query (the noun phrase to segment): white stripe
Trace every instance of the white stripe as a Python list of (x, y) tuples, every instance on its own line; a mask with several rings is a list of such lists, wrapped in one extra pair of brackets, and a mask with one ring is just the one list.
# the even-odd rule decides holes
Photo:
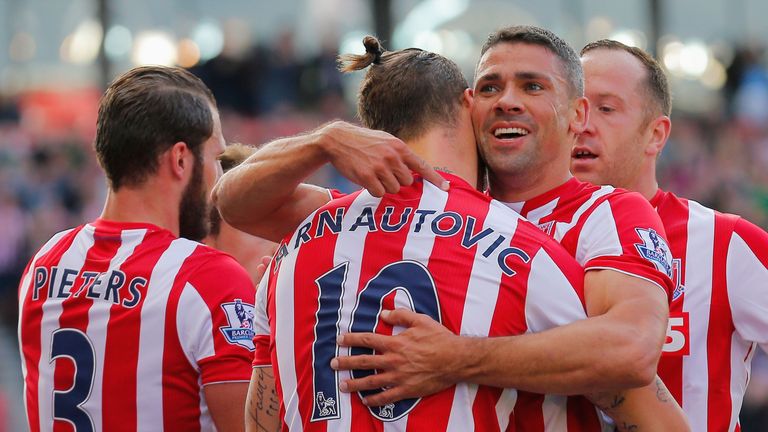
[(184, 312), (176, 315), (176, 324), (180, 345), (189, 363), (200, 374), (199, 360), (215, 355), (212, 320), (211, 312), (208, 306), (195, 287), (187, 282), (180, 296), (177, 309)]
[[(200, 429), (201, 432), (214, 432), (217, 430), (213, 421), (205, 396), (204, 387), (202, 381), (202, 375), (198, 375), (197, 383), (199, 391), (199, 403), (200, 415), (199, 419)], [(216, 383), (208, 383), (208, 385), (214, 384)]]
[(472, 408), (478, 389), (478, 385), (465, 383), (460, 383), (456, 385), (447, 427), (446, 432), (454, 432), (473, 431), (475, 426)]
[(526, 215), (526, 219), (534, 224), (538, 224), (541, 219), (549, 215), (556, 209), (559, 202), (559, 196), (551, 201), (531, 211)]
[(542, 404), (542, 408), (545, 430), (548, 432), (567, 432), (567, 396), (546, 394)]
[(199, 244), (185, 239), (175, 239), (163, 253), (151, 273), (141, 311), (141, 323), (137, 369), (136, 396), (137, 430), (152, 430), (163, 424), (163, 411), (162, 390), (165, 317), (168, 298), (176, 276), (187, 257), (192, 254)]
[(532, 332), (538, 332), (586, 318), (586, 314), (576, 291), (557, 265), (543, 248), (532, 258), (528, 280), (528, 288), (525, 300), (525, 314), (527, 327)]
[(690, 333), (689, 346), (697, 350), (690, 355), (683, 357), (683, 407), (688, 414), (692, 430), (699, 432), (707, 431), (708, 356), (707, 351), (707, 338), (712, 289), (712, 275), (714, 240), (714, 214), (711, 210), (691, 201), (689, 207), (686, 266), (685, 273), (686, 277), (685, 284), (686, 288), (682, 310), (689, 313), (689, 327)]
[(510, 417), (517, 400), (517, 389), (503, 389), (495, 408), (500, 431), (505, 431), (509, 425)]
[(759, 343), (768, 353), (768, 298), (768, 271), (748, 245), (738, 234), (734, 233), (730, 241), (726, 265), (726, 278), (733, 319), (736, 330), (745, 340)]
[(768, 285), (768, 271), (743, 239), (735, 231), (730, 240), (726, 264), (726, 276), (727, 292), (732, 311), (732, 318), (735, 329), (731, 342), (731, 371), (730, 388), (732, 403), (729, 430), (734, 430), (745, 393), (751, 370), (751, 361), (759, 343), (764, 349), (768, 347), (768, 291), (764, 288)]
[[(334, 267), (348, 261), (350, 263), (346, 277), (345, 288), (342, 294), (339, 325), (340, 333), (347, 333), (350, 327), (350, 323), (357, 296), (357, 291), (360, 281), (360, 273), (365, 241), (368, 232), (365, 228), (349, 231), (364, 207), (371, 207), (375, 210), (381, 200), (372, 196), (366, 191), (362, 191), (349, 207), (342, 221), (342, 228), (337, 238), (334, 254)], [(337, 430), (344, 431), (351, 430), (351, 398), (349, 393), (339, 392), (339, 410), (340, 418), (328, 421), (328, 431)], [(349, 371), (339, 371), (338, 377), (339, 382), (351, 378)], [(349, 355), (349, 348), (339, 348), (338, 355)]]
[[(52, 405), (53, 401), (54, 370), (55, 363), (51, 362), (51, 336), (54, 331), (60, 328), (59, 320), (62, 312), (62, 303), (64, 299), (55, 298), (55, 287), (54, 290), (54, 298), (47, 298), (42, 308), (41, 333), (41, 354), (38, 368), (39, 372), (38, 399), (41, 430), (51, 430), (53, 423)], [(79, 271), (83, 266), (87, 252), (93, 244), (93, 235), (85, 228), (77, 233), (71, 246), (61, 257), (57, 265), (60, 269), (56, 276), (56, 280), (49, 280), (56, 287), (56, 282), (61, 280), (61, 268), (67, 268)], [(100, 425), (93, 424), (97, 429)]]
[[(21, 365), (24, 389), (23, 393), (24, 407), (27, 423), (29, 425), (29, 414), (27, 411), (27, 384), (26, 379), (28, 373), (24, 356), (22, 337), (22, 324), (26, 322), (24, 311), (25, 305), (31, 303), (26, 301), (27, 294), (33, 278), (35, 266), (39, 258), (47, 253), (66, 235), (73, 231), (70, 229), (56, 234), (46, 243), (42, 246), (38, 252), (33, 258), (30, 263), (28, 272), (22, 277), (22, 281), (20, 285), (18, 313), (19, 319), (17, 331), (17, 336), (21, 349), (19, 350), (21, 357)], [(41, 359), (45, 349), (41, 346)], [(39, 379), (37, 385), (39, 389)]]
[[(101, 429), (103, 425), (102, 414), (102, 402), (104, 367), (107, 330), (110, 317), (110, 309), (113, 305), (112, 301), (95, 300), (88, 312), (88, 319), (87, 334), (93, 346), (96, 360), (95, 367), (95, 378), (90, 398), (83, 406), (90, 414), (97, 429)], [(121, 235), (121, 244), (111, 261), (106, 272), (108, 276), (112, 270), (119, 269), (128, 257), (133, 254), (135, 247), (141, 243), (146, 233), (146, 228), (137, 230), (124, 230)], [(120, 290), (127, 291), (129, 280), (125, 280), (125, 286)], [(93, 227), (87, 225), (86, 229), (93, 233)], [(102, 285), (104, 290), (107, 281), (104, 277)]]
[[(603, 256), (619, 256), (623, 254), (623, 250), (616, 226), (616, 222), (612, 213), (609, 201), (604, 201), (591, 212), (584, 223), (578, 237), (577, 247), (575, 257), (577, 262), (583, 266), (592, 259)], [(562, 240), (562, 236), (556, 239), (558, 242)]]
[(277, 366), (283, 393), (283, 404), (285, 408), (285, 415), (284, 420), (291, 430), (302, 431), (302, 425), (298, 407), (298, 392), (295, 361), (294, 305), (294, 270), (297, 257), (301, 251), (301, 244), (297, 250), (292, 249), (297, 232), (296, 231), (287, 246), (290, 252), (281, 259), (276, 282), (277, 286), (287, 288), (275, 290), (275, 333), (274, 337), (276, 348)]
[[(411, 223), (408, 228), (408, 235), (403, 250), (403, 259), (419, 261), (427, 265), (429, 257), (432, 253), (435, 237), (429, 228), (429, 222), (425, 221), (421, 228), (420, 233), (414, 233), (415, 226), (420, 216), (414, 213)], [(435, 214), (439, 214), (444, 211), (448, 197), (448, 193), (425, 181), (422, 194), (417, 209), (422, 210), (436, 210)], [(427, 234), (425, 235), (415, 235), (417, 234)]]
[(613, 192), (615, 188), (608, 186), (602, 186), (599, 190), (595, 191), (589, 199), (579, 207), (572, 217), (571, 222), (567, 223), (561, 222), (555, 223), (556, 227), (554, 235), (555, 238), (559, 243), (565, 235), (578, 223), (582, 215), (591, 208), (592, 205), (600, 198)]

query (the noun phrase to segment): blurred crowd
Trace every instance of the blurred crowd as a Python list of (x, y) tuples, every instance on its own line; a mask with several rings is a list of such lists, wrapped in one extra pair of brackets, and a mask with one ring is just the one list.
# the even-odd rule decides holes
[[(17, 98), (5, 99), (0, 95), (0, 321), (10, 335), (15, 331), (17, 315), (16, 294), (19, 277), (32, 253), (55, 232), (98, 216), (106, 187), (91, 147), (93, 129), (70, 133), (42, 134), (26, 116), (32, 115)], [(660, 161), (660, 181), (663, 188), (720, 210), (739, 214), (768, 230), (768, 75), (762, 50), (751, 47), (739, 52), (731, 66), (720, 109), (705, 115), (693, 115), (677, 112), (673, 116), (672, 136)], [(230, 141), (257, 145), (275, 138), (311, 129), (333, 118), (352, 119), (354, 109), (344, 97), (345, 82), (335, 65), (336, 45), (330, 44), (318, 54), (304, 59), (295, 53), (291, 33), (285, 33), (271, 46), (257, 46), (235, 55), (224, 54), (192, 69), (214, 92), (221, 112), (225, 137)], [(755, 361), (752, 381), (743, 412), (744, 431), (762, 430), (768, 423), (768, 362), (764, 356)], [(329, 169), (318, 173), (314, 179), (316, 183), (349, 191), (353, 186)], [(3, 411), (2, 379), (0, 379), (0, 419)]]

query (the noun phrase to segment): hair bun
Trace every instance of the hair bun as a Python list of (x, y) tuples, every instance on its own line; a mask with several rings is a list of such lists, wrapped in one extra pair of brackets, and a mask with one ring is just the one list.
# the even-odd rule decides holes
[(379, 41), (376, 37), (368, 35), (362, 40), (366, 50), (366, 53), (374, 55), (372, 63), (378, 64), (382, 55), (384, 51)]

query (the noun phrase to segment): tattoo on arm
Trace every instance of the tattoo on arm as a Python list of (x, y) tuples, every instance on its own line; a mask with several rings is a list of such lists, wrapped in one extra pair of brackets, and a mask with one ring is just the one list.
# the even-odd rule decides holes
[(657, 376), (655, 379), (656, 389), (657, 387), (656, 395), (658, 400), (664, 403), (669, 402), (671, 396), (668, 390), (661, 379)]
[(452, 173), (454, 172), (446, 167), (442, 167), (437, 166), (433, 167), (435, 170), (440, 171), (447, 173), (454, 174)]
[(259, 432), (272, 432), (280, 430), (280, 421), (276, 421), (276, 427), (273, 426), (274, 419), (278, 419), (279, 413), (279, 402), (274, 384), (274, 377), (270, 369), (266, 368), (257, 368), (256, 393), (256, 397), (250, 399), (250, 405), (248, 411)]

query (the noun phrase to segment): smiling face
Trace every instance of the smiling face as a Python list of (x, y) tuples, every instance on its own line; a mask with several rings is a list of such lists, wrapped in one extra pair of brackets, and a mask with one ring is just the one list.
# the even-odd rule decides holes
[(585, 75), (585, 92), (592, 108), (587, 129), (580, 136), (572, 151), (571, 172), (581, 180), (597, 184), (608, 184), (618, 187), (633, 189), (641, 176), (648, 157), (655, 158), (655, 154), (648, 155), (648, 143), (652, 137), (652, 124), (649, 105), (653, 103), (646, 86), (647, 72), (640, 61), (631, 54), (622, 50), (601, 48), (588, 51), (581, 57)]
[(521, 42), (502, 42), (487, 50), (477, 66), (473, 97), (472, 118), (478, 147), (490, 170), (491, 189), (495, 196), (503, 199), (507, 189), (513, 187), (519, 190), (552, 182), (555, 187), (567, 178), (570, 149), (575, 138), (572, 128), (577, 112), (578, 98), (573, 95), (561, 61), (553, 52), (543, 46)]

